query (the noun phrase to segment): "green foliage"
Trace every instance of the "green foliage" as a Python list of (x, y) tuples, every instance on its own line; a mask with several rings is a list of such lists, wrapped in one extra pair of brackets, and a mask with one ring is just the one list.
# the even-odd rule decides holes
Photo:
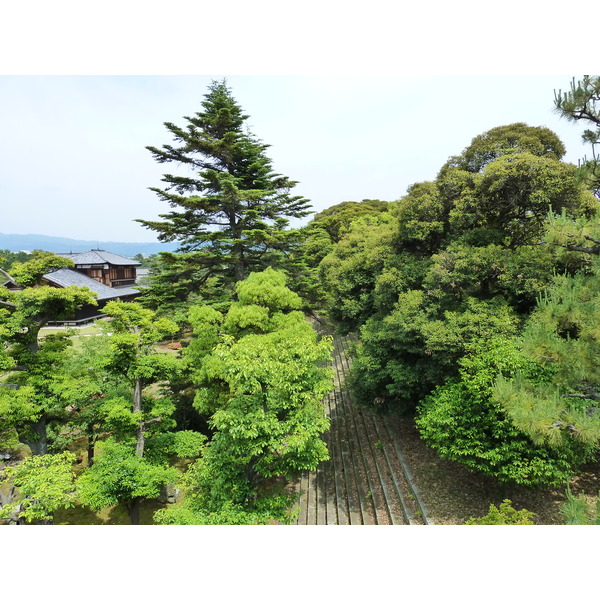
[[(232, 304), (226, 317), (209, 307), (192, 307), (191, 316), (195, 336), (184, 354), (196, 388), (195, 407), (206, 415), (214, 434), (197, 461), (188, 468), (184, 482), (188, 504), (182, 512), (159, 515), (160, 523), (180, 518), (187, 522), (261, 522), (266, 518), (282, 518), (290, 503), (285, 493), (272, 493), (273, 483), (280, 478), (286, 479), (306, 469), (313, 469), (329, 455), (320, 435), (330, 426), (324, 413), (323, 398), (332, 388), (332, 370), (320, 366), (331, 357), (331, 341), (327, 338), (318, 341), (314, 330), (301, 313), (293, 310), (298, 304), (298, 297), (287, 289), (282, 274), (269, 269), (262, 273), (254, 273), (236, 286), (240, 302)], [(246, 316), (259, 314), (261, 327)]]
[(481, 301), (469, 297), (459, 311), (441, 311), (422, 291), (413, 290), (400, 295), (394, 309), (382, 319), (372, 318), (361, 329), (361, 342), (357, 348), (349, 380), (358, 401), (384, 409), (410, 413), (419, 400), (448, 377), (457, 373), (457, 360), (470, 352), (480, 343), (493, 340), (497, 335), (509, 335), (515, 333), (518, 322), (512, 310), (500, 301)]
[[(394, 253), (391, 243), (394, 235), (393, 218), (385, 214), (378, 217), (363, 221), (359, 220), (352, 225), (349, 232), (322, 261), (319, 268), (322, 281), (328, 296), (328, 312), (344, 331), (352, 330), (362, 323), (375, 311), (375, 300), (373, 292), (379, 276), (383, 275), (388, 265), (393, 261)], [(396, 290), (402, 290), (402, 278), (393, 284)]]
[(202, 299), (207, 300), (212, 297), (212, 288), (211, 284), (214, 280), (203, 266), (202, 254), (191, 253), (179, 254), (168, 252), (161, 252), (153, 258), (150, 268), (150, 272), (146, 280), (148, 285), (140, 289), (139, 303), (145, 307), (153, 310), (162, 315), (166, 315), (185, 326), (185, 315), (188, 305), (188, 301), (195, 299), (199, 295)]
[(118, 443), (113, 440), (109, 439), (98, 443), (99, 453), (91, 467), (87, 468), (77, 480), (76, 485), (80, 502), (96, 510), (122, 503), (128, 503), (137, 498), (157, 498), (163, 486), (176, 481), (178, 477), (177, 470), (159, 465), (152, 464), (147, 460), (136, 455), (135, 450), (132, 446)]
[(365, 216), (373, 216), (379, 213), (387, 212), (389, 207), (388, 203), (383, 201), (371, 199), (365, 199), (359, 202), (353, 201), (348, 201), (333, 205), (314, 215), (311, 224), (320, 230), (324, 230), (328, 235), (331, 242), (336, 243), (348, 232), (351, 224)]
[[(216, 278), (218, 287), (243, 280), (248, 273), (285, 262), (287, 253), (297, 242), (297, 233), (287, 230), (288, 217), (303, 217), (310, 213), (307, 199), (289, 194), (296, 182), (273, 172), (270, 160), (265, 153), (268, 146), (257, 139), (243, 126), (248, 118), (234, 99), (225, 81), (213, 81), (204, 98), (201, 111), (190, 117), (185, 117), (186, 126), (164, 123), (177, 145), (164, 145), (160, 148), (147, 147), (159, 163), (171, 163), (191, 169), (191, 174), (163, 175), (164, 189), (152, 188), (161, 200), (167, 203), (173, 210), (160, 216), (162, 221), (137, 220), (144, 226), (156, 232), (160, 241), (178, 241), (182, 244), (176, 255), (162, 254), (163, 269), (152, 276), (154, 307), (161, 297), (175, 304), (187, 293), (198, 292), (209, 278)], [(175, 284), (172, 293), (167, 289), (170, 282)]]
[(316, 268), (326, 255), (331, 252), (335, 244), (333, 243), (330, 235), (320, 223), (312, 221), (302, 230), (304, 237), (301, 248), (302, 256), (305, 262), (306, 268)]
[(75, 492), (74, 476), (71, 465), (75, 462), (76, 456), (68, 451), (60, 454), (27, 457), (15, 467), (5, 467), (2, 475), (18, 488), (20, 494), (17, 501), (0, 508), (0, 518), (5, 518), (17, 510), (19, 518), (29, 522), (51, 520), (56, 510), (74, 506)]
[(118, 301), (111, 301), (106, 304), (102, 311), (112, 319), (105, 326), (110, 333), (110, 348), (104, 358), (103, 367), (115, 373), (124, 376), (133, 383), (137, 380), (141, 381), (143, 387), (151, 383), (165, 379), (178, 370), (179, 366), (176, 358), (170, 355), (160, 354), (154, 350), (154, 344), (176, 333), (178, 329), (177, 325), (164, 317), (157, 317), (154, 312), (135, 303), (126, 303)]
[[(552, 244), (543, 244), (550, 211), (572, 218), (589, 219), (596, 211), (596, 201), (580, 182), (575, 167), (560, 161), (566, 149), (553, 131), (519, 123), (493, 129), (474, 139), (461, 155), (450, 158), (433, 182), (416, 183), (385, 215), (354, 223), (319, 265), (324, 287), (329, 295), (330, 314), (345, 332), (357, 328), (361, 336), (354, 353), (349, 381), (356, 399), (378, 409), (410, 413), (418, 406), (418, 417), (425, 440), (443, 455), (505, 481), (533, 485), (555, 485), (561, 482), (590, 456), (591, 415), (577, 437), (568, 435), (570, 422), (560, 417), (559, 445), (522, 427), (507, 405), (491, 398), (497, 378), (512, 386), (520, 381), (517, 365), (523, 366), (524, 352), (503, 350), (515, 363), (503, 370), (491, 361), (498, 351), (494, 341), (515, 338), (556, 272), (583, 267), (590, 269), (590, 261), (569, 262)], [(549, 365), (540, 365), (545, 377), (537, 380), (536, 362), (528, 359), (526, 369), (533, 370), (537, 394), (561, 373)], [(590, 364), (594, 349), (572, 353), (573, 363)], [(579, 238), (578, 243), (598, 250), (593, 239)], [(539, 398), (549, 412), (553, 406), (547, 395)]]
[(14, 309), (5, 311), (1, 316), (4, 333), (4, 340), (12, 349), (13, 356), (19, 361), (27, 362), (29, 356), (36, 353), (38, 346), (38, 338), (39, 330), (50, 320), (60, 320), (72, 316), (77, 309), (86, 304), (96, 304), (95, 296), (86, 288), (71, 286), (60, 289), (47, 286), (26, 288), (10, 296), (10, 300), (14, 305)]
[(3, 428), (15, 427), (24, 422), (33, 420), (39, 415), (41, 408), (36, 402), (35, 395), (35, 388), (32, 386), (24, 386), (18, 387), (16, 383), (13, 387), (8, 385), (0, 386), (0, 422)]
[(589, 217), (583, 216), (572, 218), (563, 210), (561, 214), (550, 213), (548, 217), (548, 223), (544, 241), (559, 261), (567, 267), (571, 273), (579, 271), (589, 271), (592, 267), (592, 257), (600, 255), (600, 212)]
[[(68, 407), (71, 401), (66, 384), (67, 376), (61, 371), (70, 343), (65, 335), (48, 336), (41, 345), (38, 339), (40, 328), (48, 321), (69, 316), (81, 305), (96, 302), (89, 290), (72, 286), (63, 290), (41, 285), (41, 287), (28, 287), (14, 294), (2, 289), (10, 298), (11, 308), (0, 310), (0, 366), (12, 370), (5, 381), (13, 387), (0, 387), (0, 412), (3, 418), (0, 435), (13, 447), (17, 436), (28, 445), (34, 454), (46, 454), (48, 443), (55, 440), (58, 426), (68, 420)], [(52, 260), (45, 252), (35, 256), (30, 269), (25, 262), (21, 267), (21, 274), (46, 271), (43, 265)]]
[(567, 486), (567, 501), (561, 507), (561, 512), (565, 520), (565, 524), (570, 525), (600, 525), (600, 495), (594, 505), (589, 504), (583, 493), (576, 497), (572, 493), (569, 486)]
[(498, 380), (494, 392), (494, 397), (506, 410), (517, 427), (525, 432), (537, 442), (560, 446), (576, 442), (592, 451), (600, 440), (600, 393), (598, 332), (600, 328), (598, 298), (600, 280), (595, 276), (578, 275), (574, 277), (559, 276), (541, 299), (523, 334), (525, 351), (538, 363), (552, 366), (553, 374), (551, 381), (542, 384), (530, 380), (524, 375), (512, 381)]
[(472, 173), (481, 172), (488, 163), (506, 154), (510, 155), (519, 152), (527, 152), (536, 156), (560, 160), (564, 155), (566, 150), (564, 145), (554, 132), (544, 127), (535, 127), (529, 126), (524, 123), (516, 123), (509, 125), (496, 127), (473, 138), (470, 145), (458, 156), (453, 157), (442, 167), (442, 172), (449, 168), (455, 168)]
[(67, 267), (74, 267), (73, 260), (58, 256), (53, 253), (36, 250), (28, 258), (25, 262), (17, 262), (13, 263), (10, 273), (17, 283), (23, 286), (32, 286), (41, 283), (41, 279), (43, 275), (52, 271)]
[(199, 458), (201, 455), (208, 437), (199, 432), (190, 430), (180, 430), (160, 433), (153, 435), (148, 441), (145, 453), (145, 456), (151, 460), (160, 462), (166, 456), (174, 456), (180, 458)]
[(397, 243), (414, 252), (426, 254), (431, 254), (439, 247), (448, 231), (448, 215), (451, 205), (441, 192), (436, 183), (430, 182), (415, 183), (408, 188), (408, 194), (393, 205), (392, 212), (398, 220), (398, 232)]
[(510, 338), (496, 337), (480, 345), (477, 351), (461, 359), (460, 379), (446, 382), (425, 399), (419, 407), (416, 422), (422, 438), (444, 458), (457, 461), (472, 469), (495, 477), (500, 481), (528, 486), (557, 485), (565, 481), (588, 457), (587, 449), (576, 443), (569, 444), (559, 447), (538, 443), (519, 429), (492, 396), (493, 385), (499, 375), (509, 379), (519, 373), (526, 373), (530, 379), (542, 383), (552, 376), (551, 370), (542, 368), (526, 356)]
[[(27, 261), (32, 256), (28, 253), (23, 251), (17, 252), (13, 252), (4, 248), (3, 250), (0, 250), (0, 268), (5, 270), (9, 270), (13, 264), (17, 262), (22, 263)], [(4, 281), (0, 279), (0, 284)], [(0, 277), (3, 275), (0, 272)]]
[(506, 498), (498, 507), (492, 504), (487, 515), (480, 518), (471, 518), (464, 523), (467, 525), (533, 525), (534, 523), (535, 514), (525, 509), (518, 511), (512, 507), (512, 501)]
[(559, 212), (564, 208), (574, 213), (590, 214), (594, 207), (593, 196), (583, 189), (575, 175), (576, 167), (550, 158), (539, 157), (526, 152), (515, 154), (506, 154), (487, 164), (483, 172), (472, 176), (472, 188), (468, 188), (455, 201), (449, 217), (451, 226), (455, 231), (465, 231), (472, 228), (489, 228), (502, 232), (504, 245), (512, 249), (536, 242), (543, 232), (548, 210)]
[(287, 497), (279, 496), (271, 502), (265, 502), (263, 498), (259, 505), (252, 508), (243, 508), (232, 502), (225, 502), (220, 506), (218, 511), (208, 511), (198, 507), (191, 508), (187, 506), (175, 506), (159, 510), (154, 515), (155, 523), (162, 525), (264, 525), (276, 521), (287, 523), (293, 518), (289, 511), (291, 503)]
[(529, 312), (534, 308), (538, 296), (551, 281), (556, 263), (551, 254), (542, 245), (530, 246), (522, 246), (513, 250), (497, 244), (475, 246), (456, 241), (448, 245), (444, 250), (432, 256), (432, 263), (423, 283), (429, 294), (439, 298), (441, 302), (451, 305), (463, 302), (468, 296), (484, 300), (502, 296), (520, 313)]
[(286, 287), (287, 280), (285, 274), (269, 267), (265, 271), (258, 273), (251, 273), (245, 281), (238, 282), (236, 285), (236, 291), (239, 304), (243, 306), (259, 304), (271, 311), (295, 310), (300, 308), (301, 302), (300, 297)]

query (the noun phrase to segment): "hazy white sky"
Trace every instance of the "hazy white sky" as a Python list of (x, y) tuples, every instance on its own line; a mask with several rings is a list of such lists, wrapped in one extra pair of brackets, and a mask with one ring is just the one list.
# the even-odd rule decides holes
[(530, 125), (546, 126), (555, 131), (567, 146), (566, 160), (576, 163), (589, 150), (580, 143), (581, 126), (570, 124), (553, 113), (553, 89), (567, 89), (572, 75), (516, 76), (389, 75), (236, 76), (220, 73), (209, 76), (0, 76), (0, 233), (35, 233), (104, 241), (155, 241), (154, 234), (133, 221), (137, 218), (154, 219), (169, 208), (147, 188), (160, 185), (161, 174), (174, 171), (175, 166), (156, 164), (146, 146), (172, 142), (163, 122), (183, 123), (182, 117), (200, 110), (200, 102), (211, 80), (226, 77), (235, 97), (249, 117), (247, 123), (253, 133), (272, 147), (268, 151), (275, 170), (299, 182), (293, 191), (310, 199), (316, 212), (341, 201), (375, 198), (388, 201), (402, 197), (411, 183), (433, 179), (448, 156), (461, 152), (476, 135), (496, 126), (522, 121)]

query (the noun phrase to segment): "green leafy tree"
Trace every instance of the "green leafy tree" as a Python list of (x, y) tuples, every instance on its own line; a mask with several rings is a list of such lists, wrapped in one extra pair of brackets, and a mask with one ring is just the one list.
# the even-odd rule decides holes
[(349, 380), (357, 400), (364, 404), (384, 410), (410, 414), (423, 398), (447, 378), (457, 374), (459, 360), (470, 353), (482, 341), (492, 341), (497, 335), (514, 335), (519, 321), (510, 307), (500, 301), (481, 301), (470, 297), (459, 310), (440, 310), (436, 302), (431, 302), (423, 291), (411, 290), (400, 295), (394, 309), (382, 319), (372, 318), (361, 329), (361, 339), (356, 348)]
[(4, 385), (0, 387), (1, 404), (4, 408), (4, 424), (17, 433), (22, 442), (28, 444), (33, 454), (45, 454), (48, 449), (48, 427), (54, 425), (58, 426), (69, 418), (70, 397), (59, 392), (65, 377), (61, 367), (71, 343), (64, 334), (49, 336), (40, 342), (40, 330), (49, 320), (59, 320), (70, 316), (82, 305), (96, 303), (95, 296), (88, 289), (74, 286), (58, 289), (42, 284), (42, 276), (49, 271), (71, 265), (72, 261), (47, 253), (35, 252), (30, 262), (14, 264), (8, 275), (14, 285), (23, 286), (20, 291), (11, 292), (4, 287), (0, 289), (0, 361), (8, 372)]
[(447, 381), (432, 392), (419, 406), (416, 424), (421, 436), (428, 445), (436, 450), (441, 457), (461, 463), (469, 468), (493, 477), (503, 484), (514, 483), (525, 486), (554, 486), (565, 483), (590, 456), (589, 447), (572, 438), (559, 445), (533, 438), (514, 422), (509, 413), (493, 397), (494, 383), (500, 375), (507, 380), (525, 372), (531, 380), (543, 384), (551, 379), (551, 370), (540, 366), (525, 355), (512, 339), (502, 336), (494, 336), (475, 351), (461, 359), (459, 377)]
[(311, 223), (326, 231), (330, 238), (331, 242), (335, 243), (339, 242), (342, 236), (348, 232), (350, 224), (365, 216), (373, 216), (378, 213), (387, 212), (389, 207), (389, 203), (379, 200), (371, 199), (365, 199), (359, 202), (353, 201), (342, 202), (329, 207), (314, 215)]
[(442, 168), (441, 175), (449, 169), (455, 168), (472, 173), (481, 173), (485, 167), (489, 163), (504, 155), (525, 152), (541, 157), (558, 160), (562, 159), (566, 151), (565, 146), (555, 133), (544, 127), (534, 127), (521, 122), (508, 125), (496, 127), (473, 138), (470, 144), (460, 155), (451, 157)]
[(448, 233), (449, 227), (448, 215), (452, 205), (450, 201), (443, 195), (435, 182), (420, 182), (409, 187), (405, 196), (392, 205), (391, 211), (398, 220), (398, 228), (396, 242), (398, 246), (417, 254), (431, 254), (440, 247)]
[(423, 182), (410, 187), (407, 195), (391, 205), (385, 234), (378, 236), (373, 228), (359, 227), (352, 229), (321, 262), (322, 279), (330, 298), (332, 316), (347, 330), (360, 327), (360, 340), (353, 363), (351, 380), (357, 397), (384, 408), (412, 409), (436, 386), (459, 373), (457, 361), (471, 352), (470, 346), (479, 336), (516, 334), (520, 320), (535, 307), (536, 298), (551, 280), (555, 270), (565, 268), (565, 261), (542, 244), (549, 210), (563, 211), (572, 217), (594, 214), (596, 201), (577, 179), (574, 166), (560, 162), (565, 148), (552, 131), (520, 124), (495, 128), (476, 138), (462, 154), (447, 161), (434, 182)]
[(23, 262), (14, 262), (10, 272), (11, 278), (22, 286), (28, 286), (40, 285), (43, 275), (52, 271), (67, 267), (73, 267), (73, 261), (65, 257), (61, 257), (49, 252), (36, 250)]
[[(375, 292), (379, 282), (383, 277), (383, 288), (392, 287), (389, 295), (394, 303), (397, 298), (397, 294), (406, 288), (406, 284), (398, 273), (392, 270), (397, 261), (392, 242), (395, 231), (395, 221), (390, 215), (384, 214), (373, 217), (365, 217), (356, 221), (350, 226), (350, 230), (321, 262), (319, 266), (320, 276), (327, 294), (327, 306), (329, 314), (343, 331), (351, 331), (363, 323), (380, 307), (376, 304), (384, 296)], [(393, 274), (391, 278), (387, 275), (391, 270)]]
[(450, 223), (452, 228), (462, 232), (473, 228), (496, 231), (502, 235), (502, 244), (512, 249), (537, 242), (544, 232), (545, 220), (550, 210), (560, 213), (564, 207), (572, 214), (593, 214), (596, 204), (593, 195), (585, 190), (577, 180), (575, 166), (550, 158), (540, 157), (527, 152), (521, 152), (516, 154), (506, 154), (487, 164), (483, 172), (473, 176), (472, 184), (454, 202), (453, 208), (450, 212)]
[(61, 268), (74, 266), (70, 259), (57, 256), (49, 252), (35, 251), (29, 261), (23, 263), (15, 262), (9, 272), (3, 271), (10, 281), (22, 291), (13, 293), (4, 288), (0, 289), (0, 308), (4, 308), (3, 326), (7, 334), (13, 335), (9, 343), (34, 354), (38, 348), (38, 332), (49, 320), (59, 320), (73, 315), (76, 309), (85, 304), (96, 304), (95, 296), (87, 289), (75, 286), (59, 289), (44, 285), (42, 279), (45, 274)]
[(75, 455), (69, 452), (64, 452), (59, 454), (27, 457), (16, 466), (6, 467), (2, 472), (2, 476), (6, 479), (19, 491), (15, 500), (0, 507), (0, 519), (10, 517), (21, 522), (34, 522), (48, 524), (52, 522), (54, 511), (74, 506), (75, 492), (74, 475), (72, 471), (72, 466), (76, 459)]
[(86, 469), (76, 482), (78, 496), (81, 503), (97, 510), (110, 506), (126, 504), (132, 524), (140, 524), (140, 501), (145, 498), (157, 498), (165, 485), (174, 483), (179, 475), (175, 469), (159, 464), (153, 464), (143, 457), (139, 456), (132, 444), (119, 443), (112, 439), (97, 443), (100, 451), (92, 467)]
[(21, 263), (25, 262), (31, 258), (30, 254), (23, 251), (19, 252), (13, 252), (9, 250), (0, 250), (0, 285), (10, 280), (11, 277), (7, 274), (13, 264), (17, 262)]
[[(168, 468), (168, 461), (173, 456), (199, 457), (205, 437), (191, 432), (173, 431), (175, 423), (171, 417), (175, 409), (172, 399), (161, 384), (178, 375), (181, 361), (174, 355), (157, 352), (156, 343), (179, 330), (176, 324), (135, 303), (108, 302), (103, 310), (110, 319), (104, 326), (109, 335), (85, 347), (83, 353), (71, 360), (71, 373), (78, 378), (91, 369), (88, 386), (82, 385), (82, 398), (76, 403), (70, 425), (88, 437), (88, 467), (80, 478), (78, 485), (81, 502), (95, 509), (123, 503), (127, 506), (132, 524), (139, 524), (140, 505), (143, 498), (154, 498), (158, 496), (163, 485), (174, 482), (176, 473)], [(101, 436), (104, 441), (95, 443)]]
[(580, 216), (576, 218), (569, 216), (564, 210), (559, 214), (551, 212), (548, 217), (548, 222), (544, 241), (552, 253), (557, 257), (557, 261), (564, 265), (567, 272), (571, 274), (579, 272), (591, 272), (593, 258), (600, 255), (600, 212), (590, 216)]
[[(168, 415), (173, 409), (169, 402), (161, 402), (158, 398), (146, 412), (143, 408), (143, 390), (150, 385), (167, 379), (179, 369), (179, 365), (175, 357), (157, 352), (154, 348), (155, 344), (169, 334), (174, 334), (178, 329), (176, 325), (165, 318), (155, 318), (154, 312), (135, 303), (126, 303), (112, 301), (104, 307), (103, 312), (111, 318), (108, 325), (112, 334), (110, 338), (110, 351), (105, 360), (105, 368), (128, 382), (132, 391), (132, 396), (127, 414), (131, 425), (135, 425), (136, 453), (139, 457), (143, 456), (147, 428), (150, 424), (161, 422), (164, 416), (163, 409)], [(118, 403), (115, 407), (116, 419), (122, 411)]]
[(189, 167), (191, 174), (164, 175), (165, 189), (151, 188), (174, 210), (161, 216), (163, 221), (137, 220), (146, 227), (157, 232), (160, 241), (179, 241), (181, 245), (178, 258), (167, 259), (173, 268), (177, 263), (185, 270), (185, 262), (199, 272), (189, 283), (194, 285), (189, 291), (199, 288), (209, 277), (217, 277), (224, 283), (243, 280), (249, 272), (263, 269), (283, 258), (289, 247), (290, 232), (286, 230), (289, 217), (302, 217), (310, 213), (307, 199), (289, 194), (296, 182), (274, 172), (265, 151), (268, 147), (243, 128), (247, 117), (233, 97), (225, 81), (211, 83), (202, 105), (202, 110), (191, 117), (185, 117), (186, 126), (165, 123), (176, 144), (159, 147), (148, 146), (157, 162)]
[(331, 370), (320, 365), (330, 357), (332, 343), (327, 338), (317, 341), (315, 332), (302, 313), (296, 310), (301, 304), (301, 299), (285, 286), (285, 274), (268, 269), (261, 273), (253, 273), (236, 287), (238, 299), (225, 315), (208, 306), (192, 306), (190, 318), (195, 336), (185, 354), (193, 369), (192, 376), (197, 389), (195, 405), (200, 412), (208, 415), (213, 434), (200, 459), (191, 466), (186, 475), (186, 506), (175, 513), (168, 509), (157, 516), (160, 522), (261, 522), (269, 518), (284, 518), (288, 500), (276, 484), (306, 469), (313, 469), (329, 456), (320, 435), (330, 426), (324, 413), (323, 398), (332, 388)]
[(490, 244), (483, 246), (473, 246), (461, 240), (452, 243), (431, 258), (431, 266), (423, 280), (423, 286), (429, 295), (438, 299), (441, 305), (456, 308), (469, 297), (486, 300), (502, 296), (519, 314), (527, 314), (535, 307), (537, 298), (550, 282), (556, 269), (560, 266), (558, 259), (554, 256), (541, 244), (521, 246), (512, 250), (500, 244)]
[(137, 423), (131, 414), (132, 406), (131, 400), (132, 394), (131, 383), (107, 371), (106, 367), (111, 350), (109, 336), (98, 335), (87, 337), (80, 337), (76, 346), (71, 348), (62, 365), (63, 378), (56, 388), (58, 393), (70, 399), (69, 412), (69, 419), (61, 428), (59, 434), (53, 443), (54, 447), (60, 445), (67, 447), (76, 439), (87, 437), (87, 466), (91, 466), (94, 461), (96, 441), (108, 435), (129, 435)]

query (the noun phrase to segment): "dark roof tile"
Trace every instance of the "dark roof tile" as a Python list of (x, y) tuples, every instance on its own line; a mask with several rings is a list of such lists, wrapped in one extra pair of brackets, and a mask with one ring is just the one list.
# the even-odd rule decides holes
[(138, 295), (140, 291), (127, 286), (116, 288), (112, 288), (101, 283), (81, 273), (70, 269), (64, 268), (44, 275), (43, 278), (47, 281), (61, 287), (66, 287), (73, 285), (80, 287), (86, 287), (97, 294), (98, 300), (110, 299), (114, 299), (127, 296)]
[(131, 259), (103, 250), (90, 250), (90, 251), (78, 253), (57, 253), (58, 256), (73, 259), (74, 265), (109, 264), (121, 266), (138, 266), (140, 263)]

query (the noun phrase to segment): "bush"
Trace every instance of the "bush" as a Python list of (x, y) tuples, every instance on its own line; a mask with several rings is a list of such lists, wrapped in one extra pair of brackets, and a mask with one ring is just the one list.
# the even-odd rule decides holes
[(513, 507), (510, 499), (504, 499), (498, 508), (492, 504), (487, 515), (479, 518), (471, 518), (464, 523), (467, 525), (534, 525), (535, 514), (525, 509), (518, 511)]

